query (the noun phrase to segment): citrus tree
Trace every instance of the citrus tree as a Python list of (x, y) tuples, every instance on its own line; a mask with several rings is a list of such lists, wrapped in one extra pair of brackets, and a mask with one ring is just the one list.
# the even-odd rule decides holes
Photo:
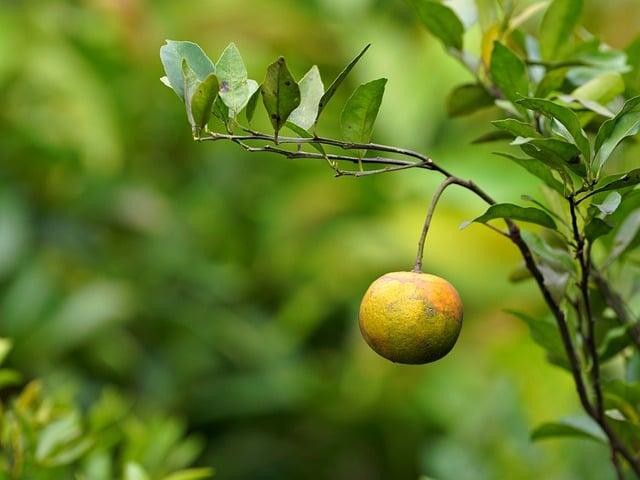
[[(419, 239), (417, 257), (411, 272), (396, 272), (376, 280), (365, 296), (360, 311), (360, 326), (366, 341), (380, 354), (399, 363), (425, 363), (442, 357), (451, 349), (459, 333), (463, 310), (457, 292), (445, 280), (422, 273), (422, 253), (431, 220), (444, 189), (454, 185), (473, 192), (486, 211), (460, 227), (474, 223), (483, 224), (515, 245), (524, 261), (512, 274), (513, 281), (533, 280), (548, 307), (548, 317), (534, 318), (525, 312), (511, 312), (528, 324), (533, 339), (546, 350), (548, 360), (571, 374), (585, 415), (545, 423), (532, 431), (532, 439), (568, 436), (586, 437), (608, 445), (617, 477), (640, 476), (640, 330), (634, 297), (638, 289), (640, 222), (640, 167), (616, 172), (615, 150), (640, 131), (640, 94), (640, 40), (624, 51), (614, 50), (580, 25), (582, 0), (557, 0), (520, 7), (514, 4), (477, 1), (474, 18), (456, 2), (410, 0), (417, 17), (453, 57), (469, 71), (475, 81), (455, 87), (447, 99), (448, 113), (455, 118), (494, 106), (502, 114), (475, 143), (507, 142), (498, 154), (519, 165), (540, 181), (540, 193), (523, 192), (521, 205), (500, 202), (471, 179), (460, 178), (426, 154), (401, 147), (372, 142), (372, 132), (388, 79), (380, 78), (359, 86), (348, 99), (339, 118), (342, 138), (323, 137), (318, 121), (339, 87), (368, 50), (368, 44), (326, 88), (315, 65), (297, 81), (282, 56), (269, 66), (261, 82), (250, 79), (237, 46), (229, 44), (215, 64), (198, 45), (185, 41), (168, 41), (159, 51), (166, 75), (161, 79), (183, 102), (196, 142), (232, 142), (251, 153), (325, 162), (335, 176), (365, 177), (414, 168), (417, 174), (440, 175), (444, 180), (434, 192)], [(465, 30), (479, 22), (482, 35), (479, 49), (465, 48)], [(260, 109), (266, 113), (268, 130), (256, 128)]]

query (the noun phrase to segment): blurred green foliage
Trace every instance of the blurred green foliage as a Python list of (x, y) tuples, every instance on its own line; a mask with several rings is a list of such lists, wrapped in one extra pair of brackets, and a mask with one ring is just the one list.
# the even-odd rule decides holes
[[(134, 411), (176, 412), (207, 443), (196, 463), (215, 466), (220, 479), (330, 478), (335, 479), (417, 478), (421, 473), (437, 479), (605, 479), (611, 476), (606, 448), (586, 440), (531, 444), (528, 433), (533, 424), (576, 412), (573, 387), (567, 374), (546, 364), (524, 327), (501, 310), (543, 310), (532, 284), (509, 285), (506, 279), (518, 255), (498, 237), (475, 226), (459, 233), (456, 225), (483, 212), (466, 192), (451, 192), (438, 211), (426, 252), (425, 269), (449, 277), (465, 299), (466, 322), (459, 344), (450, 356), (434, 366), (410, 368), (384, 363), (363, 344), (357, 330), (357, 305), (363, 290), (382, 272), (410, 267), (424, 209), (437, 178), (401, 173), (379, 178), (333, 179), (327, 165), (245, 155), (231, 145), (193, 144), (182, 106), (158, 80), (163, 72), (156, 51), (166, 38), (191, 39), (214, 53), (233, 39), (242, 49), (249, 71), (262, 71), (281, 53), (297, 79), (314, 63), (334, 75), (366, 42), (375, 44), (324, 114), (333, 119), (355, 85), (384, 74), (389, 80), (374, 138), (426, 151), (464, 176), (474, 177), (500, 200), (513, 201), (534, 181), (510, 162), (491, 155), (492, 146), (469, 146), (495, 116), (490, 111), (460, 122), (446, 119), (445, 96), (452, 86), (470, 78), (416, 22), (405, 3), (388, 0), (199, 0), (188, 2), (128, 0), (7, 1), (0, 5), (0, 262), (0, 334), (16, 341), (7, 365), (30, 378), (43, 377), (47, 390), (66, 397), (63, 410), (92, 412), (106, 386), (134, 400)], [(614, 46), (626, 48), (640, 24), (640, 10), (634, 0), (587, 2), (586, 24)], [(181, 432), (181, 426), (165, 426), (164, 413), (159, 420), (126, 418), (147, 436), (164, 429)], [(614, 159), (619, 171), (637, 166), (638, 145), (630, 145)], [(142, 454), (129, 457), (151, 468), (154, 480), (167, 473), (164, 454), (146, 464)], [(322, 131), (337, 133), (338, 125), (323, 121)], [(108, 404), (104, 414), (114, 416), (121, 407)]]
[[(0, 412), (0, 478), (9, 480), (18, 479), (51, 480), (65, 478), (83, 480), (147, 480), (154, 478), (165, 480), (197, 480), (211, 477), (213, 470), (209, 468), (178, 469), (190, 465), (203, 448), (201, 439), (193, 437), (184, 438), (186, 427), (183, 421), (148, 412), (141, 418), (132, 412), (132, 405), (115, 392), (106, 389), (97, 402), (84, 413), (65, 395), (59, 391), (54, 395), (44, 391), (40, 381), (32, 381), (10, 399)], [(11, 377), (16, 378), (11, 370), (1, 369), (0, 375), (3, 387), (15, 382), (6, 381)], [(0, 364), (11, 346), (7, 339), (0, 339)]]

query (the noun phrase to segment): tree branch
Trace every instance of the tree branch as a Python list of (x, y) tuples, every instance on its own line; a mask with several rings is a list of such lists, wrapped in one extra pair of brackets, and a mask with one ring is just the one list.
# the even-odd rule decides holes
[(567, 199), (570, 209), (572, 229), (574, 238), (576, 245), (575, 254), (580, 266), (581, 274), (579, 285), (582, 297), (587, 325), (587, 343), (589, 355), (591, 358), (591, 364), (590, 373), (592, 381), (592, 385), (596, 399), (596, 412), (599, 418), (603, 419), (603, 406), (602, 393), (600, 381), (600, 370), (599, 357), (595, 337), (595, 323), (592, 312), (589, 292), (590, 246), (585, 245), (585, 240), (579, 229), (577, 221), (577, 207), (574, 196), (569, 196)]
[[(497, 202), (472, 181), (456, 177), (437, 164), (429, 157), (412, 150), (374, 143), (361, 144), (351, 143), (320, 137), (303, 138), (291, 137), (281, 137), (277, 139), (272, 135), (251, 131), (245, 135), (210, 133), (196, 140), (205, 141), (229, 140), (239, 144), (250, 153), (267, 152), (279, 154), (291, 159), (318, 159), (350, 162), (356, 164), (360, 161), (364, 164), (387, 165), (380, 169), (361, 172), (336, 170), (336, 176), (346, 175), (359, 176), (382, 173), (411, 168), (420, 168), (439, 172), (447, 178), (443, 184), (457, 184), (474, 193), (481, 199), (492, 206)], [(554, 299), (535, 260), (531, 251), (521, 235), (519, 227), (511, 220), (507, 218), (508, 236), (521, 252), (528, 270), (530, 271), (556, 321), (580, 401), (587, 414), (597, 422), (606, 434), (613, 452), (619, 452), (629, 464), (636, 475), (640, 478), (640, 460), (633, 455), (622, 442), (601, 413), (601, 398), (596, 408), (591, 404), (584, 380), (582, 376), (581, 363), (576, 351), (566, 318), (560, 306)], [(379, 156), (362, 158), (354, 156), (305, 152), (301, 150), (291, 151), (274, 145), (295, 144), (299, 146), (306, 144), (314, 144), (334, 146), (346, 150), (361, 150), (390, 153), (411, 158), (418, 161), (411, 161)], [(247, 141), (260, 141), (270, 143), (261, 147), (251, 147), (243, 142)], [(575, 217), (575, 205), (572, 198), (574, 208), (572, 212)], [(587, 271), (587, 290), (589, 269)], [(599, 375), (599, 363), (596, 371)], [(577, 229), (577, 218), (574, 222)], [(595, 341), (590, 333), (589, 338)], [(594, 358), (597, 359), (597, 349)], [(599, 376), (596, 382), (599, 386)], [(577, 244), (579, 250), (583, 248)]]

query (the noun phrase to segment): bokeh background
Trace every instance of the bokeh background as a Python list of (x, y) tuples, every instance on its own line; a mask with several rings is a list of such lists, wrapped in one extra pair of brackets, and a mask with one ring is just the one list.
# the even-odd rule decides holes
[[(537, 194), (535, 182), (505, 160), (490, 154), (497, 147), (469, 145), (498, 113), (492, 110), (464, 120), (449, 120), (445, 113), (445, 94), (469, 75), (419, 26), (402, 0), (209, 0), (175, 1), (113, 0), (59, 1), (1, 0), (0, 5), (0, 334), (16, 341), (10, 363), (32, 377), (43, 377), (49, 387), (89, 405), (106, 386), (121, 392), (139, 409), (179, 415), (206, 443), (200, 464), (216, 466), (218, 479), (417, 479), (422, 475), (442, 480), (513, 479), (611, 479), (607, 449), (587, 441), (557, 440), (531, 444), (528, 431), (540, 422), (579, 411), (569, 374), (548, 365), (523, 324), (502, 311), (508, 307), (540, 314), (544, 309), (532, 283), (510, 284), (507, 276), (519, 263), (517, 252), (505, 239), (478, 225), (459, 232), (458, 225), (484, 209), (470, 193), (449, 189), (436, 215), (427, 244), (425, 269), (452, 281), (465, 301), (465, 326), (455, 351), (439, 363), (418, 367), (397, 366), (378, 358), (361, 340), (357, 326), (358, 301), (370, 282), (384, 272), (410, 268), (429, 195), (439, 179), (425, 172), (409, 171), (374, 177), (334, 179), (326, 163), (246, 154), (233, 145), (193, 143), (181, 103), (158, 79), (163, 74), (157, 51), (166, 38), (197, 41), (214, 61), (227, 43), (234, 40), (242, 51), (251, 77), (261, 81), (266, 66), (283, 53), (298, 77), (317, 62), (326, 85), (366, 42), (374, 45), (326, 111), (320, 132), (336, 136), (338, 110), (356, 84), (383, 76), (390, 79), (374, 139), (423, 150), (461, 176), (472, 177), (501, 201), (518, 201), (521, 193)], [(585, 24), (615, 47), (625, 47), (640, 30), (640, 6), (636, 0), (586, 1)]]

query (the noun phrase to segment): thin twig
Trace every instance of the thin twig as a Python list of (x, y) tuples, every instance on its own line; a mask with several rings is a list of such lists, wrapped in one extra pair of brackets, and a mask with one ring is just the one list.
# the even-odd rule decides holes
[(440, 184), (434, 192), (428, 209), (422, 231), (419, 239), (417, 253), (415, 262), (413, 272), (420, 273), (422, 272), (422, 268), (425, 242), (426, 238), (435, 209), (440, 198), (445, 189), (456, 181), (456, 178), (449, 176)]

